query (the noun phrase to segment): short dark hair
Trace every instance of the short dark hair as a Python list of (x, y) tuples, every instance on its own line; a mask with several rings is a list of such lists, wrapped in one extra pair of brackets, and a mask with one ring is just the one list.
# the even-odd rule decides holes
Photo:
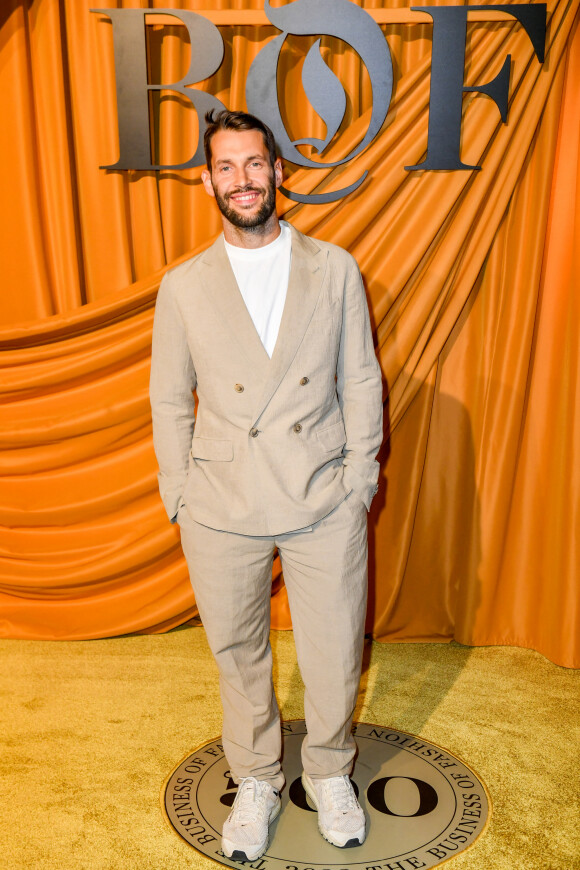
[(240, 111), (223, 110), (214, 115), (214, 109), (206, 112), (205, 119), (207, 125), (204, 135), (204, 148), (207, 167), (211, 170), (211, 161), (212, 157), (211, 140), (216, 133), (223, 130), (243, 131), (256, 129), (262, 133), (268, 152), (271, 166), (274, 167), (277, 155), (274, 135), (269, 127), (254, 115)]

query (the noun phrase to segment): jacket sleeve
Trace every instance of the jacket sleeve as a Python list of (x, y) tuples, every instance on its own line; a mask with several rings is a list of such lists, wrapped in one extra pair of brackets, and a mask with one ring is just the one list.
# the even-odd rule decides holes
[(159, 290), (154, 317), (150, 385), (150, 397), (152, 413), (154, 447), (159, 467), (158, 481), (161, 497), (171, 522), (175, 522), (178, 510), (183, 502), (182, 496), (189, 467), (189, 457), (195, 420), (195, 404), (192, 392), (196, 385), (196, 375), (187, 340), (184, 324), (173, 294), (171, 272), (164, 277)]
[(346, 431), (346, 442), (344, 450), (344, 483), (347, 490), (354, 490), (364, 502), (368, 510), (378, 487), (379, 464), (375, 459), (382, 441), (383, 429), (382, 376), (374, 349), (366, 296), (360, 272), (354, 260), (350, 256), (346, 280), (342, 330), (337, 369), (337, 391)]

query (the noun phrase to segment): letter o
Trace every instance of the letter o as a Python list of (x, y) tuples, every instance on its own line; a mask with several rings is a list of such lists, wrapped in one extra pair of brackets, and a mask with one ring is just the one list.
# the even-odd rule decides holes
[[(434, 811), (438, 804), (438, 796), (436, 790), (428, 783), (419, 779), (408, 777), (383, 777), (371, 783), (367, 790), (367, 800), (372, 807), (383, 814), (404, 818), (410, 818), (424, 816)], [(385, 798), (385, 788), (388, 782), (393, 779), (406, 779), (415, 784), (419, 793), (419, 807), (416, 812), (407, 816), (395, 812), (387, 806)]]

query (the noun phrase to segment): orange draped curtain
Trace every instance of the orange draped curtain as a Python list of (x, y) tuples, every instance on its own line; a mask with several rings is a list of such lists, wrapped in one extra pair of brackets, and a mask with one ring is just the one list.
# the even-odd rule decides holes
[[(350, 164), (331, 170), (287, 168), (286, 187), (306, 193), (343, 188), (369, 170), (363, 186), (348, 198), (326, 205), (302, 205), (279, 197), (279, 211), (301, 230), (349, 249), (358, 260), (366, 283), (385, 385), (387, 431), (382, 452), (382, 486), (371, 511), (369, 630), (381, 641), (459, 641), (466, 644), (507, 644), (534, 648), (562, 666), (580, 665), (578, 618), (580, 567), (580, 429), (579, 264), (580, 42), (578, 0), (549, 1), (545, 64), (539, 64), (524, 30), (513, 19), (468, 25), (466, 84), (491, 81), (509, 52), (513, 58), (508, 125), (502, 124), (495, 103), (477, 94), (465, 95), (461, 159), (483, 167), (480, 172), (406, 172), (424, 158), (427, 136), (432, 28), (399, 3), (362, 0), (364, 10), (403, 12), (394, 23), (381, 23), (395, 64), (395, 90), (386, 123), (374, 143)], [(165, 630), (191, 619), (196, 611), (176, 528), (167, 523), (157, 492), (148, 397), (150, 338), (156, 291), (166, 268), (206, 247), (220, 231), (219, 216), (200, 185), (200, 171), (109, 172), (99, 168), (118, 157), (115, 85), (111, 24), (89, 8), (148, 7), (222, 11), (225, 61), (205, 87), (230, 108), (245, 108), (244, 85), (250, 62), (277, 31), (265, 23), (238, 24), (235, 12), (262, 9), (262, 1), (92, 2), (85, 0), (4, 0), (0, 13), (0, 71), (2, 190), (0, 249), (1, 273), (0, 635), (13, 638), (76, 639)], [(322, 53), (350, 96), (346, 119), (329, 155), (343, 156), (360, 140), (368, 124), (373, 94), (358, 57), (345, 45), (323, 37)], [(196, 148), (196, 116), (186, 100), (166, 91), (154, 110), (163, 162), (186, 160)], [(299, 64), (315, 38), (288, 38), (282, 62), (281, 85), (289, 125), (300, 124), (300, 136), (320, 134), (324, 129), (302, 92)], [(183, 27), (148, 27), (151, 80), (175, 83), (189, 67), (189, 47)], [(276, 568), (272, 602), (273, 626), (291, 626), (283, 582)]]

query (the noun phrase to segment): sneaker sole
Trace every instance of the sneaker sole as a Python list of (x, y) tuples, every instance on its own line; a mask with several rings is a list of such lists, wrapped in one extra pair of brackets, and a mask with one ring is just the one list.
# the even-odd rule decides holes
[[(319, 820), (318, 825), (319, 831), (323, 838), (332, 845), (339, 848), (352, 848), (360, 846), (364, 842), (366, 832), (364, 828), (361, 833), (351, 838), (345, 843), (341, 843), (332, 838), (328, 831), (323, 829)], [(315, 793), (309, 784), (304, 774), (301, 777), (302, 784), (306, 793), (312, 802), (318, 812), (318, 804)]]
[[(269, 843), (269, 835), (263, 847), (258, 846), (255, 852), (250, 849), (248, 852), (239, 849), (230, 841), (225, 840), (222, 836), (222, 850), (225, 856), (236, 861), (253, 861), (262, 856), (267, 850)], [(280, 812), (282, 803), (278, 801), (277, 805), (272, 809), (268, 824), (270, 825), (276, 819)], [(228, 853), (228, 849), (232, 850)]]

